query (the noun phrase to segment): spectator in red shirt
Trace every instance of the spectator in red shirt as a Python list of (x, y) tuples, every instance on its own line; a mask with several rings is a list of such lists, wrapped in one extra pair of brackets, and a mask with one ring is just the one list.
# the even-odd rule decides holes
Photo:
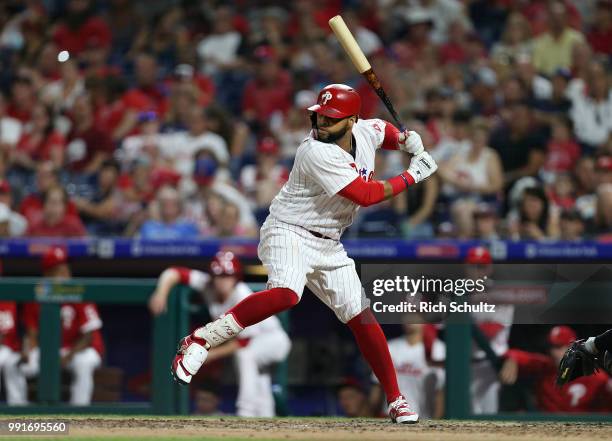
[(127, 107), (135, 109), (139, 111), (153, 111), (159, 115), (164, 116), (168, 109), (169, 104), (168, 99), (169, 94), (167, 86), (158, 79), (159, 70), (156, 58), (152, 53), (142, 51), (136, 56), (134, 65), (135, 69), (136, 87), (129, 90), (124, 96), (124, 100)]
[(467, 31), (463, 22), (458, 20), (451, 23), (448, 30), (449, 36), (448, 42), (441, 46), (439, 52), (441, 62), (444, 64), (454, 63), (461, 64), (465, 62), (467, 58)]
[(52, 109), (42, 104), (36, 104), (32, 110), (32, 119), (28, 127), (22, 135), (16, 147), (13, 157), (13, 163), (28, 170), (32, 170), (36, 168), (37, 162), (43, 160), (45, 161), (49, 160), (58, 168), (62, 167), (64, 159), (65, 140), (62, 134), (54, 129)]
[(55, 186), (47, 190), (44, 196), (43, 203), (43, 217), (31, 224), (26, 232), (26, 236), (53, 237), (81, 237), (86, 236), (86, 231), (79, 217), (67, 213), (68, 197), (66, 192), (61, 186)]
[(571, 171), (578, 158), (580, 157), (581, 151), (579, 146), (573, 138), (572, 123), (567, 117), (560, 116), (552, 119), (551, 126), (551, 137), (547, 145), (546, 159), (543, 168), (545, 172), (553, 173), (566, 172)]
[(200, 73), (196, 72), (193, 66), (189, 64), (180, 64), (174, 69), (174, 73), (170, 82), (174, 95), (174, 88), (183, 85), (192, 86), (196, 94), (198, 104), (202, 106), (207, 106), (214, 100), (215, 88), (213, 81), (208, 77)]
[(537, 379), (534, 386), (538, 410), (549, 412), (591, 412), (608, 410), (611, 397), (608, 387), (610, 379), (605, 373), (599, 372), (591, 376), (578, 378), (560, 387), (555, 386), (557, 367), (563, 355), (571, 343), (576, 340), (576, 334), (569, 326), (556, 326), (549, 332), (548, 341), (551, 346), (548, 355), (511, 349), (504, 355), (505, 361), (499, 375), (501, 380), (505, 384), (514, 384), (519, 377), (529, 377)]
[[(19, 207), (19, 211), (27, 220), (31, 224), (38, 222), (42, 219), (43, 215), (44, 195), (49, 189), (60, 185), (58, 172), (51, 161), (44, 161), (37, 164), (35, 178), (36, 191), (30, 194), (23, 199)], [(79, 214), (71, 200), (67, 205), (67, 215), (78, 215)]]
[[(104, 346), (101, 333), (102, 323), (95, 304), (91, 303), (66, 303), (61, 306), (62, 337), (60, 353), (62, 367), (72, 374), (70, 401), (71, 405), (90, 405), (94, 385), (93, 376), (95, 369), (101, 365)], [(40, 354), (38, 344), (40, 307), (38, 303), (31, 302), (25, 305), (23, 313), (23, 320), (26, 330), (26, 335), (24, 339), (24, 350), (27, 361), (21, 367), (22, 372), (29, 377), (37, 376), (40, 369)], [(43, 255), (42, 262), (43, 276), (49, 278), (57, 280), (64, 280), (72, 278), (66, 250), (57, 246), (53, 246)]]
[(25, 124), (30, 120), (33, 107), (36, 103), (36, 95), (32, 75), (25, 69), (20, 69), (13, 81), (11, 87), (11, 101), (8, 107), (7, 112), (8, 116), (16, 119)]
[(68, 141), (66, 158), (67, 160), (67, 168), (72, 171), (90, 175), (98, 172), (103, 162), (112, 156), (114, 149), (113, 143), (108, 133), (102, 129), (95, 125), (93, 109), (90, 94), (83, 94), (75, 100), (73, 111), (74, 126), (68, 137)]
[(94, 15), (94, 2), (91, 0), (69, 0), (67, 4), (67, 12), (62, 22), (57, 26), (53, 35), (53, 39), (60, 49), (67, 50), (72, 56), (78, 56), (85, 48), (89, 44), (93, 42), (98, 45), (108, 47), (111, 41), (111, 33), (109, 27), (103, 19)]
[(272, 115), (277, 112), (287, 113), (292, 103), (292, 84), (290, 74), (281, 67), (273, 50), (268, 46), (260, 46), (255, 51), (255, 78), (251, 79), (245, 86), (242, 105), (243, 114), (246, 120), (263, 129)]
[(590, 45), (595, 52), (608, 55), (612, 55), (612, 3), (608, 0), (599, 0), (597, 3), (597, 8), (594, 15), (594, 21), (592, 30), (587, 35), (587, 39)]

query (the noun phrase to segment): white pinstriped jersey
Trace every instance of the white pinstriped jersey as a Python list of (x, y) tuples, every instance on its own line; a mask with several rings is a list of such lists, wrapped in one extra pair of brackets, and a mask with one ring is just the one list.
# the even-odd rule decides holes
[(371, 180), (374, 173), (375, 153), (384, 140), (386, 122), (379, 119), (357, 120), (352, 130), (356, 145), (356, 153), (355, 158), (336, 144), (321, 142), (313, 138), (313, 132), (302, 142), (297, 151), (294, 164), (288, 180), (272, 202), (270, 209), (271, 216), (285, 223), (299, 226), (337, 240), (352, 222), (359, 205), (336, 193), (360, 176), (365, 180)]

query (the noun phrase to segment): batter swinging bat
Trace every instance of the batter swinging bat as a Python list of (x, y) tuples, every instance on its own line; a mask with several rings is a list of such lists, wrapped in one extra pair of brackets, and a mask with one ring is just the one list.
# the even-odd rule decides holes
[(334, 33), (347, 54), (348, 54), (353, 64), (359, 73), (363, 75), (375, 91), (385, 105), (399, 128), (402, 132), (406, 130), (405, 126), (400, 120), (388, 96), (384, 90), (366, 57), (340, 15), (337, 15), (329, 20), (329, 24)]

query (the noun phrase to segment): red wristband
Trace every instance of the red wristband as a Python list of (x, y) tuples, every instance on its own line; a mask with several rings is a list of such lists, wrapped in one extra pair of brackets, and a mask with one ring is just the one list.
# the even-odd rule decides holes
[(410, 186), (414, 184), (415, 182), (411, 175), (405, 170), (403, 173), (388, 180), (392, 187), (394, 196), (400, 193)]

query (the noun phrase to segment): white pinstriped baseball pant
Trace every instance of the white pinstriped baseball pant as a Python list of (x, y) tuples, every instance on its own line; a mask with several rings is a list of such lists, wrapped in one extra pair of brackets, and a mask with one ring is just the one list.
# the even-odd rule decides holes
[(338, 241), (314, 236), (304, 228), (284, 223), (269, 216), (261, 229), (258, 255), (268, 271), (268, 289), (278, 287), (291, 289), (301, 298), (305, 285), (332, 310), (341, 322), (346, 323), (359, 314), (368, 306), (367, 300), (362, 292), (362, 286), (353, 261), (347, 254), (342, 244)]

